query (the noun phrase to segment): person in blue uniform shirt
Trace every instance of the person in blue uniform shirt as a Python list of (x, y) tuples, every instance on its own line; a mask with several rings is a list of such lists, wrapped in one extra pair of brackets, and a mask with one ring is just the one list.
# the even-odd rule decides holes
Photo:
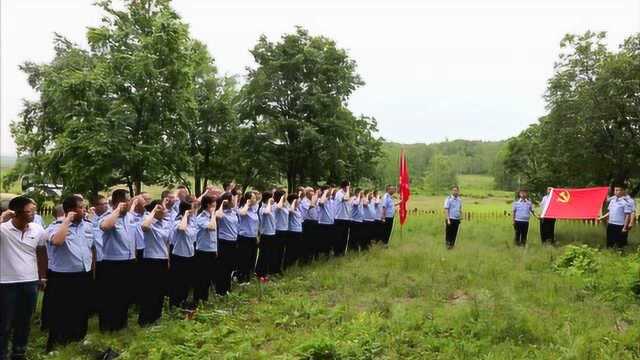
[(364, 231), (363, 226), (364, 217), (363, 200), (363, 194), (361, 189), (356, 188), (349, 201), (350, 221), (350, 232), (348, 242), (348, 250), (356, 252), (360, 250), (360, 249)]
[(609, 248), (623, 248), (626, 244), (626, 234), (629, 230), (627, 226), (632, 212), (632, 205), (625, 197), (625, 187), (622, 183), (618, 185), (614, 186), (614, 196), (609, 199), (608, 212), (603, 215), (599, 218), (600, 220), (608, 218), (606, 246)]
[(302, 214), (300, 209), (299, 196), (298, 194), (289, 194), (286, 200), (289, 209), (288, 226), (288, 231), (286, 237), (284, 265), (285, 269), (297, 263), (303, 251), (302, 225), (303, 219)]
[(49, 246), (48, 297), (48, 321), (49, 335), (47, 345), (47, 351), (53, 350), (55, 346), (82, 340), (87, 332), (89, 312), (89, 308), (91, 301), (91, 281), (93, 256), (92, 252), (94, 232), (93, 225), (88, 221), (84, 220), (85, 210), (83, 199), (75, 195), (71, 195), (63, 200), (63, 207), (66, 217), (63, 221), (58, 220), (49, 230)]
[(104, 300), (101, 308), (100, 327), (102, 331), (116, 331), (127, 327), (128, 321), (128, 311), (133, 299), (134, 289), (133, 276), (135, 269), (136, 247), (135, 241), (136, 225), (132, 214), (128, 211), (130, 199), (128, 191), (121, 189), (117, 189), (112, 192), (111, 201), (112, 210), (100, 220), (99, 227), (103, 234), (103, 250), (101, 298)]
[(218, 242), (217, 222), (215, 214), (217, 203), (215, 197), (207, 196), (201, 199), (200, 209), (195, 219), (197, 230), (196, 237), (195, 260), (195, 270), (196, 282), (194, 290), (194, 302), (197, 304), (208, 301), (210, 286), (216, 282), (216, 277), (219, 271), (218, 254), (219, 247)]
[(103, 234), (99, 227), (100, 220), (108, 213), (109, 209), (108, 201), (103, 195), (98, 195), (92, 199), (92, 206), (89, 210), (88, 218), (92, 225), (94, 233), (94, 246), (93, 250), (94, 260), (93, 278), (92, 285), (92, 302), (91, 313), (98, 313), (98, 317), (101, 314), (99, 310), (101, 306), (102, 300), (100, 294), (102, 270), (103, 250), (102, 238)]
[[(215, 270), (215, 256), (213, 260), (213, 266), (209, 267), (205, 260), (202, 265), (205, 270), (201, 273), (196, 273), (195, 247), (199, 230), (196, 222), (197, 212), (191, 203), (186, 201), (181, 203), (175, 218), (171, 220), (173, 224), (170, 240), (171, 244), (170, 264), (170, 281), (171, 287), (169, 291), (170, 303), (172, 307), (189, 308), (187, 300), (191, 289), (194, 289), (194, 304), (198, 303), (195, 299), (197, 294), (195, 288), (197, 282), (201, 280), (201, 275), (211, 280)], [(205, 239), (201, 241), (215, 241), (216, 223), (215, 218), (212, 222), (210, 215), (206, 228), (201, 235)], [(211, 198), (203, 198), (200, 206), (213, 212), (215, 208), (215, 200)], [(205, 279), (206, 290), (200, 290), (201, 293), (208, 294), (208, 286)], [(209, 233), (213, 232), (213, 239)], [(171, 208), (167, 202), (167, 207)]]
[(451, 189), (451, 194), (444, 200), (445, 226), (445, 242), (447, 249), (452, 249), (455, 245), (460, 222), (462, 218), (462, 199), (461, 199), (458, 186), (454, 185)]
[(317, 204), (318, 196), (312, 187), (308, 187), (304, 189), (304, 195), (300, 202), (299, 208), (303, 219), (302, 227), (303, 231), (304, 252), (302, 255), (301, 261), (304, 263), (308, 263), (318, 256), (318, 213)]
[(258, 211), (260, 224), (259, 225), (259, 244), (258, 257), (256, 267), (256, 275), (259, 276), (261, 281), (269, 281), (269, 275), (274, 274), (276, 269), (274, 269), (270, 266), (275, 262), (271, 259), (275, 256), (275, 251), (274, 251), (276, 230), (275, 223), (275, 217), (273, 213), (273, 202), (272, 192), (266, 191), (262, 193), (260, 206)]
[(512, 219), (515, 232), (515, 244), (518, 246), (526, 246), (530, 215), (535, 216), (532, 203), (529, 198), (527, 189), (521, 189), (518, 193), (518, 199), (512, 203)]
[(318, 242), (319, 256), (329, 257), (331, 250), (331, 245), (334, 241), (333, 239), (335, 236), (334, 219), (333, 200), (331, 197), (331, 193), (333, 189), (325, 185), (320, 188), (320, 193), (318, 201)]
[(272, 211), (274, 215), (275, 219), (276, 234), (274, 239), (275, 241), (273, 263), (271, 264), (271, 268), (275, 269), (275, 274), (279, 274), (282, 272), (284, 259), (284, 254), (286, 250), (286, 238), (289, 228), (289, 208), (286, 202), (287, 192), (283, 190), (279, 189), (274, 192), (274, 204), (272, 207)]
[(334, 256), (341, 256), (345, 253), (349, 239), (349, 233), (351, 222), (351, 213), (352, 207), (351, 205), (350, 182), (346, 180), (341, 182), (340, 187), (335, 193), (334, 198), (335, 216), (334, 214), (335, 223), (335, 235), (333, 239), (334, 240), (332, 248)]
[(375, 236), (376, 224), (375, 225), (376, 217), (376, 212), (375, 201), (373, 191), (369, 190), (365, 195), (363, 199), (363, 237), (361, 247), (364, 250), (368, 250)]
[(160, 319), (164, 302), (164, 298), (168, 290), (167, 285), (169, 277), (168, 273), (169, 245), (171, 230), (173, 224), (165, 219), (167, 200), (162, 203), (157, 199), (148, 203), (145, 208), (146, 214), (143, 220), (139, 225), (138, 231), (144, 242), (142, 257), (140, 261), (140, 274), (139, 311), (138, 322), (140, 326), (150, 325)]
[[(540, 217), (540, 230), (541, 242), (544, 244), (549, 243), (553, 244), (555, 241), (555, 227), (556, 219), (547, 217)], [(547, 207), (550, 199), (553, 188), (549, 186), (546, 190), (546, 193), (543, 197), (540, 203), (541, 213)]]
[(627, 231), (623, 232), (623, 243), (625, 247), (628, 243), (628, 237), (631, 230), (635, 225), (637, 220), (636, 204), (634, 199), (630, 194), (628, 189), (626, 189), (625, 194), (626, 194), (624, 198), (626, 199), (629, 205), (631, 211), (630, 216), (627, 217), (627, 222), (626, 227)]
[(227, 294), (231, 291), (231, 283), (233, 271), (238, 267), (238, 258), (237, 247), (238, 227), (239, 221), (237, 211), (237, 197), (230, 192), (226, 192), (218, 198), (218, 208), (215, 213), (218, 223), (218, 259), (219, 269), (218, 271), (219, 277), (216, 281), (216, 293), (223, 296)]
[(382, 241), (385, 247), (388, 246), (389, 241), (392, 233), (395, 211), (395, 207), (398, 205), (394, 202), (393, 195), (395, 194), (396, 190), (395, 186), (387, 185), (386, 187), (386, 191), (382, 198), (382, 204), (381, 202), (383, 216), (381, 220), (384, 224), (384, 231)]
[(250, 191), (245, 193), (239, 203), (238, 215), (239, 219), (238, 228), (238, 281), (240, 285), (248, 284), (255, 271), (257, 252), (258, 234), (259, 222), (258, 205), (260, 193), (254, 191)]

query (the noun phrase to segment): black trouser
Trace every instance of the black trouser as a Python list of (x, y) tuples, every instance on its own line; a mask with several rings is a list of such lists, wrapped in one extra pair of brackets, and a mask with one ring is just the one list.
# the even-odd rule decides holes
[(168, 269), (168, 259), (159, 259), (143, 258), (140, 265), (141, 271), (141, 283), (139, 283), (140, 290), (138, 294), (140, 307), (139, 312), (138, 323), (142, 326), (154, 323), (161, 317), (164, 300), (167, 290), (166, 285), (169, 278)]
[(219, 276), (216, 280), (215, 289), (216, 287), (216, 293), (223, 296), (231, 291), (231, 279), (233, 271), (238, 267), (238, 246), (237, 241), (226, 240), (218, 239), (218, 252)]
[(382, 241), (386, 246), (389, 242), (392, 233), (394, 217), (387, 217), (386, 219), (385, 217), (385, 221), (383, 224), (384, 228), (383, 239), (382, 237)]
[(217, 256), (217, 252), (211, 252), (196, 250), (195, 255), (195, 272), (194, 276), (196, 280), (194, 286), (194, 301), (197, 305), (201, 301), (208, 301), (209, 295), (209, 290), (212, 283), (216, 281), (216, 277), (218, 277), (219, 269)]
[(376, 226), (375, 222), (373, 221), (365, 221), (364, 220), (362, 229), (363, 229), (361, 241), (361, 245), (360, 246), (362, 250), (368, 250), (375, 236)]
[(16, 359), (25, 358), (31, 323), (31, 318), (35, 309), (37, 300), (37, 290), (38, 284), (35, 280), (31, 282), (22, 282), (16, 283), (0, 284), (0, 359), (9, 358), (8, 350), (9, 338), (12, 337), (12, 357)]
[(527, 241), (527, 238), (529, 223), (528, 221), (515, 221), (514, 225), (515, 233), (515, 244), (518, 246), (525, 246)]
[(250, 281), (251, 277), (255, 273), (257, 250), (257, 237), (252, 237), (238, 236), (238, 281), (242, 283)]
[(172, 253), (170, 260), (170, 280), (171, 288), (169, 292), (171, 306), (185, 307), (188, 297), (190, 288), (193, 288), (193, 279), (195, 275), (195, 257), (185, 257), (173, 254)]
[(450, 219), (448, 223), (446, 219), (445, 222), (446, 227), (445, 234), (445, 240), (447, 247), (451, 248), (454, 247), (456, 241), (458, 229), (459, 229), (460, 221), (459, 219)]
[(387, 223), (380, 221), (382, 220), (376, 220), (374, 223), (374, 230), (373, 241), (381, 241), (383, 240), (386, 233), (386, 229), (385, 224)]
[(336, 234), (336, 229), (335, 224), (323, 224), (319, 223), (318, 226), (317, 240), (319, 256), (323, 255), (328, 257), (330, 254), (332, 245), (334, 241)]
[[(135, 279), (131, 282), (134, 284), (140, 284), (144, 276), (144, 270), (142, 264), (144, 253), (144, 248), (142, 249), (136, 249), (136, 256), (135, 275)], [(134, 286), (132, 290), (133, 290), (132, 299), (132, 304), (134, 304), (138, 307), (140, 306), (142, 287), (138, 286)]]
[(276, 230), (276, 233), (273, 239), (273, 255), (271, 259), (273, 261), (270, 265), (271, 274), (279, 274), (282, 272), (286, 242), (287, 231), (280, 230)]
[(135, 260), (122, 260), (118, 261), (110, 260), (102, 260), (102, 270), (103, 274), (102, 279), (103, 284), (101, 293), (103, 301), (100, 311), (101, 315), (100, 317), (101, 323), (99, 328), (103, 331), (116, 331), (127, 327), (129, 306), (132, 303), (136, 264)]
[(303, 244), (302, 248), (301, 261), (304, 263), (309, 263), (313, 259), (317, 257), (319, 252), (318, 241), (318, 225), (317, 221), (309, 220), (305, 220), (302, 225), (303, 227), (303, 234), (302, 238)]
[(48, 320), (50, 308), (50, 294), (49, 296), (50, 291), (49, 291), (48, 287), (45, 287), (43, 294), (41, 307), (40, 318), (41, 323), (39, 328), (43, 331), (48, 330), (49, 322)]
[(336, 219), (334, 224), (335, 228), (335, 235), (333, 239), (332, 249), (334, 256), (344, 256), (346, 249), (349, 239), (349, 235), (350, 221), (346, 220)]
[(47, 345), (47, 351), (51, 351), (57, 345), (64, 345), (76, 341), (82, 340), (86, 336), (88, 325), (89, 309), (91, 298), (90, 288), (91, 284), (91, 272), (79, 272), (67, 273), (57, 272), (49, 270), (48, 275), (47, 289), (48, 293), (48, 323), (49, 335)]
[(258, 257), (256, 265), (256, 274), (261, 277), (266, 276), (273, 273), (275, 271), (271, 267), (274, 262), (272, 259), (274, 257), (275, 235), (269, 235), (261, 234), (260, 236)]
[(285, 241), (286, 242), (285, 249), (284, 267), (285, 269), (295, 264), (300, 258), (302, 250), (302, 232), (287, 231)]
[(540, 229), (541, 243), (545, 243), (548, 241), (555, 242), (555, 234), (554, 236), (556, 219), (546, 218), (540, 218)]
[(94, 290), (95, 306), (97, 310), (98, 316), (98, 320), (101, 331), (106, 331), (102, 327), (103, 324), (105, 324), (104, 313), (103, 314), (102, 309), (104, 302), (104, 295), (103, 291), (104, 285), (104, 279), (103, 260), (99, 261), (96, 261), (95, 265), (94, 280)]
[(624, 227), (623, 225), (607, 224), (607, 247), (616, 247), (621, 248), (625, 246), (625, 235), (622, 231)]

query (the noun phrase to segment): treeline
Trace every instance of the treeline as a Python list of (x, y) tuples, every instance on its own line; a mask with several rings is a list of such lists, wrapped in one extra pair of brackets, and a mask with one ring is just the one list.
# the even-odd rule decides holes
[(382, 139), (376, 136), (377, 124), (373, 117), (353, 114), (347, 107), (350, 95), (364, 83), (356, 70), (356, 62), (330, 38), (311, 35), (300, 26), (274, 43), (262, 35), (251, 50), (256, 66), (248, 68), (241, 84), (236, 78), (221, 75), (205, 45), (190, 35), (188, 26), (171, 7), (169, 0), (127, 0), (122, 9), (113, 7), (110, 1), (96, 2), (105, 13), (101, 26), (89, 28), (86, 35), (89, 48), (85, 50), (57, 33), (54, 41), (55, 57), (50, 63), (25, 62), (20, 68), (27, 76), (29, 84), (40, 95), (36, 101), (25, 101), (20, 117), (10, 125), (21, 160), (4, 182), (10, 183), (27, 173), (33, 183), (62, 183), (66, 192), (94, 194), (116, 185), (127, 185), (132, 193), (139, 193), (143, 185), (183, 183), (198, 195), (209, 183), (234, 179), (243, 187), (266, 187), (286, 183), (290, 190), (299, 184), (336, 183), (347, 177), (354, 182), (369, 181), (379, 157)]
[(385, 183), (397, 183), (398, 169), (398, 160), (401, 149), (405, 150), (411, 173), (411, 181), (413, 185), (434, 190), (441, 190), (455, 183), (457, 175), (464, 174), (477, 174), (495, 176), (497, 189), (513, 190), (515, 181), (509, 176), (504, 174), (504, 168), (502, 162), (505, 145), (505, 141), (488, 141), (455, 140), (428, 144), (402, 144), (387, 142), (383, 145), (383, 159), (378, 166), (378, 172), (381, 176), (381, 181)]

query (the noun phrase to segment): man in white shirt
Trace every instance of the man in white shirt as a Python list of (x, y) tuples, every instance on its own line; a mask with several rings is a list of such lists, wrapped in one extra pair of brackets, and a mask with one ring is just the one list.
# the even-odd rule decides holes
[(19, 196), (10, 201), (8, 210), (0, 214), (0, 360), (9, 359), (8, 344), (9, 337), (13, 334), (11, 359), (21, 359), (25, 357), (31, 322), (31, 318), (36, 306), (38, 285), (44, 286), (46, 279), (47, 262), (45, 245), (46, 233), (42, 226), (33, 222), (36, 211), (36, 204), (31, 198)]

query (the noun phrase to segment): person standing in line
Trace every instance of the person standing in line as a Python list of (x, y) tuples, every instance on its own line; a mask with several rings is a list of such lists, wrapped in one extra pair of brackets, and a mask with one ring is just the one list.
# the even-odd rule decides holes
[(269, 281), (269, 275), (274, 274), (276, 269), (272, 268), (273, 260), (272, 260), (275, 255), (275, 236), (276, 234), (275, 219), (273, 212), (273, 202), (272, 192), (267, 191), (262, 193), (262, 200), (261, 205), (258, 211), (260, 224), (259, 225), (259, 244), (258, 257), (256, 267), (256, 273), (260, 278), (261, 281)]
[(350, 222), (350, 232), (348, 246), (349, 251), (359, 251), (363, 238), (363, 234), (364, 230), (363, 225), (364, 218), (363, 201), (363, 194), (361, 189), (357, 188), (356, 189), (349, 202)]
[(257, 241), (259, 224), (258, 203), (259, 192), (250, 191), (245, 193), (240, 201), (238, 213), (239, 220), (238, 241), (238, 256), (239, 260), (238, 275), (238, 281), (240, 285), (244, 285), (248, 284), (252, 276), (255, 272), (257, 249)]
[(625, 187), (622, 183), (614, 187), (614, 196), (610, 198), (608, 206), (608, 212), (600, 217), (599, 220), (608, 218), (606, 247), (611, 248), (623, 248), (625, 245), (625, 234), (628, 230), (629, 217), (631, 216), (632, 210), (631, 204), (625, 199)]
[(529, 223), (530, 216), (535, 215), (533, 209), (533, 205), (528, 196), (528, 190), (522, 189), (518, 193), (519, 199), (513, 202), (512, 209), (512, 216), (515, 233), (515, 244), (522, 247), (526, 246)]
[[(202, 294), (208, 294), (208, 285), (204, 291), (199, 287), (200, 293), (196, 292), (196, 286), (204, 286), (199, 283), (201, 276), (207, 275), (210, 284), (215, 269), (215, 256), (211, 266), (205, 261), (201, 264), (196, 264), (196, 246), (198, 233), (202, 237), (201, 242), (203, 248), (215, 240), (216, 220), (211, 221), (211, 216), (201, 223), (206, 227), (199, 232), (197, 221), (198, 214), (194, 204), (182, 202), (175, 218), (171, 219), (166, 215), (172, 208), (167, 197), (165, 211), (165, 220), (173, 222), (170, 240), (170, 288), (169, 294), (170, 300), (170, 306), (175, 307), (188, 308), (187, 301), (190, 290), (194, 289), (193, 304), (197, 303), (196, 295), (200, 295), (206, 300)], [(209, 196), (201, 199), (201, 209), (209, 209), (211, 215), (215, 208), (215, 200)], [(205, 259), (210, 252), (205, 252)], [(196, 265), (202, 265), (198, 269)]]
[(387, 247), (392, 233), (395, 211), (396, 203), (394, 203), (393, 196), (395, 194), (396, 190), (395, 186), (391, 185), (386, 185), (386, 192), (382, 199), (382, 216), (381, 220), (384, 224), (384, 232), (382, 240), (384, 246)]
[[(50, 291), (50, 287), (44, 288), (44, 293), (42, 299), (40, 318), (41, 323), (40, 327), (42, 331), (48, 330), (49, 303), (50, 297), (49, 295)], [(65, 219), (65, 213), (62, 205), (56, 205), (54, 208), (54, 212), (55, 220), (45, 228), (45, 230), (48, 236), (51, 234), (51, 230)], [(46, 248), (47, 246), (47, 254), (52, 254), (52, 247), (51, 243), (47, 241)], [(51, 262), (52, 260), (50, 256), (48, 256), (48, 270), (51, 266)], [(34, 222), (39, 224), (38, 222), (34, 221)], [(47, 278), (49, 275), (47, 273)]]
[(100, 319), (104, 322), (100, 324), (101, 331), (116, 331), (127, 327), (129, 307), (133, 300), (134, 288), (134, 279), (131, 275), (135, 273), (136, 246), (135, 241), (135, 228), (137, 224), (132, 215), (128, 210), (130, 201), (128, 191), (121, 189), (117, 189), (112, 192), (111, 201), (112, 210), (99, 221), (99, 227), (103, 234), (103, 259), (102, 263), (103, 283), (101, 291), (103, 302)]
[(377, 189), (373, 193), (373, 197), (375, 212), (376, 219), (374, 223), (375, 227), (373, 240), (377, 242), (382, 242), (386, 233), (386, 225), (384, 221), (385, 219), (384, 213), (384, 209), (382, 205), (382, 200)]
[(291, 194), (287, 196), (287, 202), (289, 205), (289, 220), (288, 227), (289, 229), (286, 236), (286, 240), (284, 266), (285, 269), (295, 264), (299, 259), (303, 250), (302, 248), (303, 244), (302, 234), (302, 214), (299, 205), (299, 195), (295, 194)]
[(147, 214), (139, 226), (139, 230), (145, 243), (140, 266), (141, 271), (139, 300), (140, 304), (138, 322), (140, 326), (146, 326), (154, 323), (161, 317), (165, 294), (169, 290), (167, 286), (169, 275), (169, 245), (171, 232), (173, 224), (165, 219), (167, 200), (162, 203), (156, 200), (150, 202), (146, 207)]
[[(99, 223), (109, 211), (109, 204), (108, 199), (101, 195), (97, 195), (92, 202), (92, 206), (88, 212), (89, 216), (88, 217), (93, 229), (93, 254), (94, 260), (92, 286), (92, 299), (90, 312), (101, 315), (100, 309), (103, 301), (101, 294), (102, 280), (103, 242), (103, 233), (99, 226)], [(43, 314), (44, 312), (45, 302), (43, 298)], [(99, 324), (104, 324), (104, 320), (99, 320)]]
[(92, 225), (89, 221), (84, 220), (85, 212), (84, 201), (79, 196), (71, 195), (63, 200), (63, 209), (65, 213), (65, 219), (56, 221), (49, 230), (49, 254), (48, 287), (47, 291), (48, 301), (47, 318), (49, 333), (46, 349), (51, 352), (55, 346), (82, 340), (86, 335), (88, 326), (89, 310), (91, 303), (91, 272), (93, 264), (93, 256), (92, 251), (95, 232)]
[(451, 189), (451, 194), (446, 198), (444, 203), (445, 221), (445, 241), (447, 249), (452, 249), (455, 245), (456, 240), (459, 227), (462, 217), (462, 200), (460, 196), (459, 187), (455, 184)]
[[(555, 227), (556, 219), (554, 218), (544, 217), (540, 216), (540, 233), (542, 245), (548, 242), (554, 245), (555, 241)], [(551, 197), (552, 187), (547, 187), (546, 193), (543, 197), (540, 204), (542, 213), (548, 205), (549, 201)]]
[(216, 282), (216, 294), (223, 296), (227, 294), (231, 291), (231, 283), (233, 271), (238, 268), (238, 252), (237, 244), (238, 230), (237, 197), (228, 191), (222, 195), (218, 200), (218, 208), (215, 215), (218, 220), (218, 252), (219, 276)]
[(286, 238), (289, 228), (289, 208), (286, 202), (287, 192), (283, 190), (276, 190), (274, 193), (274, 203), (272, 212), (274, 213), (275, 219), (276, 234), (274, 239), (275, 241), (273, 263), (271, 267), (275, 269), (275, 274), (280, 274), (283, 268), (284, 256), (286, 249)]
[(46, 285), (47, 257), (45, 244), (47, 240), (47, 234), (41, 225), (33, 222), (37, 206), (33, 200), (24, 196), (18, 196), (9, 201), (8, 208), (0, 216), (0, 359), (9, 359), (9, 341), (11, 337), (11, 359), (25, 359), (31, 324), (31, 319), (36, 306), (38, 286), (43, 289)]
[(330, 256), (331, 248), (335, 234), (333, 209), (332, 200), (330, 196), (332, 189), (328, 186), (322, 186), (320, 189), (321, 194), (318, 200), (318, 245), (319, 253), (318, 257), (323, 254), (325, 258)]
[(219, 245), (217, 229), (216, 210), (217, 203), (215, 198), (208, 196), (204, 196), (201, 201), (199, 213), (194, 212), (191, 206), (188, 214), (183, 215), (181, 228), (187, 228), (189, 223), (183, 216), (195, 216), (195, 222), (197, 231), (196, 235), (195, 254), (195, 271), (194, 277), (195, 281), (194, 292), (194, 303), (207, 302), (209, 297), (209, 290), (212, 283), (217, 282), (220, 270), (218, 255)]
[(351, 222), (351, 207), (350, 202), (351, 198), (350, 193), (350, 185), (349, 181), (345, 180), (341, 182), (340, 187), (336, 192), (334, 197), (335, 215), (335, 226), (336, 234), (334, 238), (333, 249), (334, 256), (338, 257), (344, 255), (349, 241), (349, 234)]
[(317, 193), (312, 187), (305, 188), (303, 197), (299, 205), (303, 220), (302, 226), (303, 232), (304, 253), (302, 256), (302, 263), (308, 263), (317, 258), (319, 250), (318, 243), (318, 217), (317, 202), (318, 198)]
[(364, 216), (363, 221), (363, 234), (361, 244), (361, 249), (368, 250), (374, 238), (376, 225), (375, 222), (376, 218), (376, 214), (375, 201), (372, 190), (366, 193), (363, 199), (363, 210)]

